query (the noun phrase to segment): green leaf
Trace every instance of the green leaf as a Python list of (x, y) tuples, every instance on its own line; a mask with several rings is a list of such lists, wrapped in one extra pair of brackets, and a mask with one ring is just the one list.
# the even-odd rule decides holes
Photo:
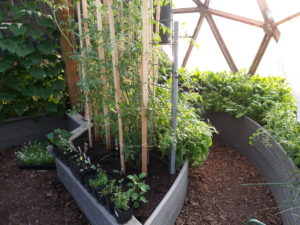
[(12, 62), (7, 60), (3, 60), (5, 61), (0, 61), (0, 72), (4, 72), (9, 69), (11, 68), (11, 66)]
[(11, 101), (15, 99), (18, 94), (17, 93), (17, 92), (11, 90), (9, 91), (8, 91), (0, 93), (0, 101)]
[(3, 108), (4, 107), (3, 104), (0, 104), (0, 113)]
[(138, 198), (139, 197), (137, 193), (133, 193), (131, 197), (133, 201), (137, 200)]
[(4, 50), (8, 50), (11, 53), (15, 53), (16, 47), (16, 46), (15, 42), (10, 39), (8, 39), (0, 41), (0, 48)]
[(43, 34), (44, 33), (40, 30), (35, 30), (31, 32), (30, 31), (30, 36), (35, 40), (39, 39)]
[(43, 53), (46, 54), (51, 54), (56, 47), (57, 46), (53, 43), (48, 41), (45, 41), (41, 43), (36, 47)]
[(46, 99), (51, 96), (53, 92), (52, 88), (48, 87), (50, 88), (38, 88), (37, 93), (37, 95), (44, 99)]
[(140, 199), (141, 202), (146, 203), (147, 203), (147, 201), (145, 197), (143, 196), (141, 196)]
[(26, 33), (27, 29), (27, 27), (23, 25), (15, 24), (13, 24), (9, 26), (8, 28), (15, 36), (24, 35), (22, 34)]
[(35, 50), (31, 45), (23, 46), (25, 45), (21, 46), (16, 49), (16, 53), (19, 57), (23, 57), (28, 55), (34, 52)]
[(59, 80), (55, 80), (55, 81), (52, 85), (52, 86), (54, 89), (55, 90), (64, 90), (65, 86), (65, 83), (63, 79)]
[(39, 79), (43, 79), (45, 75), (45, 72), (42, 68), (38, 67), (34, 67), (30, 69), (29, 74), (33, 77)]
[(36, 53), (33, 54), (29, 56), (29, 57), (32, 63), (35, 64), (40, 63), (43, 59), (43, 58), (40, 54)]
[(20, 104), (15, 104), (14, 106), (14, 110), (19, 116), (23, 114), (24, 112), (28, 110), (28, 106), (27, 105), (23, 103), (18, 103)]
[(2, 38), (4, 37), (2, 33), (0, 31), (0, 39), (4, 39)]
[(49, 103), (44, 104), (44, 109), (48, 112), (57, 112), (57, 104), (51, 102), (47, 102)]

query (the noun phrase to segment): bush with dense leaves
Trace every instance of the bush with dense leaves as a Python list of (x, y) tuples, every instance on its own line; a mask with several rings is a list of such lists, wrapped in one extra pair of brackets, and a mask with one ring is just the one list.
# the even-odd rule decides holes
[(64, 111), (65, 103), (65, 84), (63, 76), (63, 65), (59, 51), (59, 34), (55, 25), (52, 20), (50, 15), (44, 15), (40, 12), (36, 3), (25, 3), (5, 9), (4, 7), (0, 12), (0, 23), (7, 20), (9, 17), (11, 23), (2, 23), (0, 33), (0, 120), (12, 117), (24, 115), (34, 115), (46, 113), (55, 113)]

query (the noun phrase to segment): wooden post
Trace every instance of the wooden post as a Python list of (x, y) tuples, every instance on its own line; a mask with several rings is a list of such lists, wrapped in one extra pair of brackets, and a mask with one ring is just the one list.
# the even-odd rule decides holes
[(206, 15), (206, 13), (202, 14), (201, 14), (195, 29), (190, 43), (187, 51), (182, 63), (182, 66), (184, 69), (187, 63), (191, 53), (194, 46), (194, 43), (191, 41), (196, 41), (197, 38), (200, 30), (201, 28)]
[[(106, 147), (108, 150), (112, 149), (111, 142), (111, 136), (110, 125), (109, 116), (108, 118), (109, 111), (108, 107), (107, 107), (104, 102), (103, 111), (105, 119), (104, 117), (104, 119)], [(101, 0), (96, 0), (96, 12), (97, 24), (97, 28), (99, 32), (102, 32), (103, 28), (102, 23), (102, 17), (100, 11), (99, 11), (102, 4), (100, 1)], [(106, 72), (104, 66), (101, 66), (100, 71), (100, 78), (101, 80), (104, 85), (104, 93), (107, 93), (108, 91), (108, 82), (105, 75)], [(105, 60), (105, 52), (103, 46), (103, 40), (100, 38), (98, 41), (98, 55), (100, 60)], [(106, 96), (104, 96), (104, 99), (106, 99)]]
[(148, 22), (149, 24), (148, 17), (148, 0), (142, 0), (142, 38), (143, 46), (142, 67), (142, 72), (141, 76), (142, 84), (142, 143), (141, 141), (142, 147), (142, 172), (146, 174), (148, 173), (147, 168), (148, 160), (148, 156), (147, 152), (148, 148), (148, 120), (147, 116), (148, 100), (148, 84), (149, 62), (149, 45)]
[[(90, 111), (90, 106), (88, 98), (88, 94), (86, 90), (84, 90), (85, 100), (85, 117), (88, 123), (88, 128), (89, 146), (91, 147), (93, 146), (92, 142), (91, 125), (91, 120), (90, 115), (91, 109)], [(78, 1), (77, 6), (78, 15), (79, 33), (81, 37), (82, 35), (82, 30), (81, 15), (80, 4)], [(86, 0), (82, 0), (82, 4), (83, 18), (86, 18), (87, 16), (87, 5)], [(83, 65), (82, 70), (82, 79), (85, 80), (86, 78), (86, 69), (85, 65)], [(80, 44), (81, 52), (83, 47), (83, 42), (84, 41), (80, 40)], [(88, 38), (88, 40), (84, 39), (86, 40), (86, 48), (89, 43), (90, 43)], [(86, 56), (86, 53), (85, 55), (83, 51), (82, 53), (82, 57)], [(86, 28), (85, 31), (86, 33)]]
[(272, 37), (272, 34), (268, 34), (266, 33), (257, 52), (257, 53), (248, 72), (248, 74), (252, 75), (255, 74), (256, 71), (266, 50), (269, 43)]
[[(72, 107), (76, 105), (78, 96), (80, 91), (77, 85), (77, 83), (79, 80), (78, 68), (78, 64), (76, 60), (69, 58), (75, 50), (75, 45), (76, 47), (74, 35), (70, 32), (68, 32), (69, 28), (68, 22), (68, 18), (74, 18), (74, 11), (72, 7), (66, 7), (57, 11), (57, 16), (59, 24), (63, 33), (60, 37), (60, 42), (62, 58), (65, 64), (65, 75), (64, 77), (67, 84), (68, 93), (69, 97), (70, 103)], [(62, 0), (55, 0), (56, 5), (60, 5)]]
[(104, 0), (104, 4), (107, 5), (108, 9), (109, 27), (110, 33), (111, 45), (113, 46), (112, 55), (113, 70), (114, 82), (115, 96), (116, 108), (118, 116), (118, 125), (119, 137), (120, 151), (121, 173), (125, 175), (125, 166), (124, 147), (123, 126), (122, 117), (122, 113), (120, 105), (121, 101), (121, 93), (120, 80), (120, 76), (118, 68), (117, 69), (118, 63), (118, 56), (117, 47), (115, 39), (114, 17), (112, 9), (112, 5), (111, 0)]

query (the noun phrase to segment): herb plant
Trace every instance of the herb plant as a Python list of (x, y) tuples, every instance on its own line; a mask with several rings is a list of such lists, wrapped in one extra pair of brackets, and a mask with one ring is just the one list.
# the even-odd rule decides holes
[(89, 185), (94, 188), (104, 185), (108, 183), (108, 178), (105, 171), (103, 169), (99, 168), (97, 168), (97, 176), (93, 178), (92, 177), (89, 181)]
[(102, 196), (107, 196), (112, 195), (115, 191), (117, 186), (116, 185), (116, 180), (114, 179), (112, 180), (110, 180), (100, 192), (100, 194), (104, 195)]
[(28, 165), (34, 165), (47, 164), (54, 163), (54, 159), (51, 154), (50, 154), (46, 148), (47, 147), (47, 143), (45, 142), (32, 142), (34, 143), (25, 144), (21, 150), (17, 152), (16, 151), (16, 156), (19, 161), (23, 164)]
[(128, 192), (116, 191), (118, 192), (115, 192), (112, 198), (112, 200), (114, 204), (114, 209), (118, 211), (125, 211), (129, 209), (130, 207), (129, 202), (130, 204), (130, 196)]
[(150, 188), (143, 180), (145, 178), (145, 174), (141, 173), (143, 174), (137, 175), (128, 175), (127, 178), (131, 181), (127, 183), (127, 185), (129, 188), (128, 193), (130, 197), (133, 202), (133, 206), (138, 209), (140, 202), (147, 203), (147, 200), (144, 195)]

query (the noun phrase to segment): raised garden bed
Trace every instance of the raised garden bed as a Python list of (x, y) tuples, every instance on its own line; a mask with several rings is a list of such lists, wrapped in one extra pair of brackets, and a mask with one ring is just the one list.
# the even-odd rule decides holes
[[(59, 179), (60, 179), (66, 188), (76, 201), (79, 206), (92, 225), (102, 225), (111, 224), (109, 225), (119, 224), (116, 220), (114, 216), (109, 213), (101, 204), (99, 204), (92, 194), (88, 192), (86, 188), (81, 184), (71, 171), (70, 168), (63, 164), (60, 160), (56, 160)], [(152, 214), (144, 224), (147, 225), (169, 225), (173, 224), (178, 216), (183, 205), (187, 190), (188, 176), (188, 162), (186, 162), (182, 168), (174, 183), (161, 202), (157, 207)], [(131, 220), (125, 224), (141, 224), (134, 216)]]
[[(249, 139), (261, 126), (251, 119), (247, 117), (237, 119), (232, 117), (225, 113), (208, 113), (207, 117), (219, 132), (220, 137), (228, 144), (241, 153), (259, 172), (263, 177), (267, 183), (271, 183), (269, 186), (279, 207), (281, 212), (280, 214), (284, 225), (294, 225), (299, 223), (300, 209), (296, 207), (300, 204), (300, 197), (296, 195), (299, 190), (299, 185), (294, 185), (299, 183), (299, 178), (298, 169), (279, 144), (272, 139), (266, 131), (261, 135), (256, 138), (253, 145), (249, 145)], [(288, 183), (288, 185), (276, 185), (276, 183)]]
[(36, 140), (45, 140), (47, 134), (55, 129), (65, 129), (73, 132), (73, 137), (71, 138), (76, 138), (78, 136), (78, 132), (84, 130), (86, 127), (86, 123), (79, 114), (73, 115), (67, 113), (61, 116), (55, 116), (33, 117), (23, 117), (21, 118), (8, 120), (0, 124), (0, 151), (10, 147), (20, 145), (26, 142)]

